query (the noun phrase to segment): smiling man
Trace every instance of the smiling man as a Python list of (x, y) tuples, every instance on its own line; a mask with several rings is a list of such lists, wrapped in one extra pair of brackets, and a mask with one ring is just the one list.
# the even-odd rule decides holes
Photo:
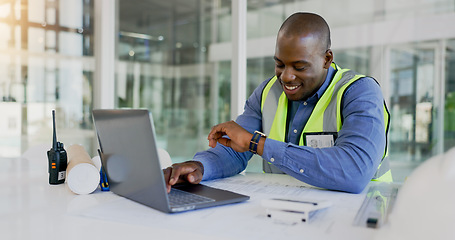
[(358, 193), (362, 191), (370, 180), (393, 181), (387, 159), (387, 135), (389, 116), (379, 84), (373, 79), (347, 69), (342, 69), (333, 62), (329, 26), (323, 18), (313, 13), (295, 13), (285, 20), (278, 32), (274, 57), (275, 65), (275, 76), (259, 85), (246, 102), (244, 112), (236, 120), (223, 123), (214, 126), (208, 136), (210, 150), (197, 153), (192, 161), (176, 164), (164, 170), (168, 189), (178, 182), (186, 181), (196, 183), (205, 180), (231, 176), (244, 170), (250, 158), (255, 154), (262, 157), (264, 173), (286, 173), (305, 183), (322, 188)]

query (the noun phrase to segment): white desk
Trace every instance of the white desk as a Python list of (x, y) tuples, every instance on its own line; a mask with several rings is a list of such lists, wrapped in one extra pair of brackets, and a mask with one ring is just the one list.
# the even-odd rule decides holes
[[(169, 239), (245, 239), (374, 239), (380, 231), (363, 227), (353, 226), (353, 221), (366, 194), (352, 194), (306, 188), (296, 180), (286, 175), (257, 174), (249, 173), (229, 178), (203, 183), (212, 186), (227, 189), (251, 196), (248, 202), (175, 214), (166, 214), (115, 195), (110, 192), (97, 191), (89, 195), (74, 195), (64, 184), (54, 186), (48, 185), (47, 162), (46, 156), (38, 156), (32, 160), (23, 158), (15, 159), (0, 159), (0, 239), (109, 239), (158, 239), (158, 237)], [(260, 204), (260, 200), (272, 197), (306, 198), (330, 200), (334, 204), (330, 208), (320, 211), (307, 223), (301, 223), (294, 225), (279, 224), (266, 217), (265, 210)]]

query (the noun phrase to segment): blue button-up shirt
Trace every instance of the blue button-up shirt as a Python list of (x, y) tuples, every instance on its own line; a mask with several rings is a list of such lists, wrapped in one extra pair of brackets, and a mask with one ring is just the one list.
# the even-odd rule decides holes
[[(343, 125), (333, 146), (328, 148), (314, 148), (298, 145), (303, 129), (316, 104), (330, 83), (336, 70), (330, 67), (324, 83), (316, 93), (305, 101), (295, 101), (291, 102), (289, 126), (286, 142), (266, 138), (262, 157), (267, 161), (271, 162), (281, 170), (299, 180), (314, 186), (323, 188), (357, 193), (362, 191), (371, 179), (379, 166), (384, 152), (386, 141), (384, 122), (383, 97), (380, 87), (373, 79), (367, 77), (359, 79), (349, 86), (344, 94), (342, 102), (342, 113)], [(218, 143), (216, 147), (196, 154), (193, 159), (199, 161), (204, 165), (203, 180), (232, 176), (244, 170), (253, 153), (247, 152), (239, 153)], [(256, 130), (262, 131), (261, 97), (262, 91), (268, 81), (268, 79), (258, 86), (246, 102), (243, 114), (237, 117), (236, 122), (248, 131), (252, 133)]]

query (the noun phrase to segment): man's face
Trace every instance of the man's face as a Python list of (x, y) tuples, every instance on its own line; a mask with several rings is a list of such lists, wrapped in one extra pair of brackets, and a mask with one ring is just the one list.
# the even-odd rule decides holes
[(275, 59), (275, 73), (282, 86), (285, 93), (288, 99), (294, 101), (305, 100), (317, 91), (324, 81), (327, 74), (327, 70), (330, 66), (333, 56), (330, 50), (326, 51), (322, 46), (323, 43), (318, 38), (311, 35), (301, 36), (285, 36), (279, 33), (277, 40), (274, 59)]

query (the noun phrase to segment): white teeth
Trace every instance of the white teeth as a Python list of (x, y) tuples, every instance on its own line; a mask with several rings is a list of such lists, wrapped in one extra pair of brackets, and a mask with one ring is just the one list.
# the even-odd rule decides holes
[(299, 86), (286, 86), (285, 84), (285, 88), (289, 90), (293, 90), (297, 88)]

